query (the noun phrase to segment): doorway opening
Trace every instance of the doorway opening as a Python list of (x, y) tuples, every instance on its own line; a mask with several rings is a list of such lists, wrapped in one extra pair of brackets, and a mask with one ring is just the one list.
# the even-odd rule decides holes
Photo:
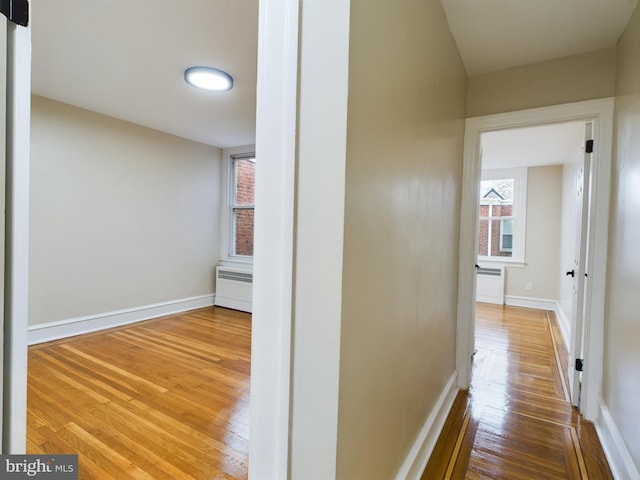
[[(608, 217), (613, 116), (613, 99), (597, 100), (466, 119), (460, 247), (457, 362), (459, 387), (465, 389), (470, 386), (471, 361), (475, 346), (476, 265), (478, 265), (480, 210), (479, 206), (482, 166), (484, 160), (483, 135), (487, 138), (501, 131), (513, 131), (524, 128), (573, 123), (592, 126), (592, 134), (594, 139), (590, 181), (591, 193), (585, 213), (588, 226), (585, 243), (584, 264), (589, 266), (589, 282), (585, 285), (584, 320), (583, 336), (570, 324), (569, 337), (585, 338), (574, 346), (577, 352), (579, 343), (583, 343), (584, 372), (582, 376), (581, 410), (586, 419), (593, 420), (597, 414), (602, 381), (602, 334), (604, 327), (604, 291), (606, 275), (606, 256), (595, 252), (606, 252), (608, 233)], [(515, 228), (511, 233), (508, 225), (498, 225), (503, 219), (494, 220), (498, 233), (497, 244), (508, 245), (512, 242), (511, 259), (515, 256)], [(520, 278), (518, 287), (525, 292), (534, 291), (534, 280), (529, 281), (515, 273), (514, 278)], [(525, 268), (514, 266), (510, 269), (523, 268), (518, 272), (526, 272)], [(526, 257), (515, 258), (523, 264)], [(526, 297), (526, 295), (511, 295), (517, 297)]]
[[(25, 431), (24, 425), (26, 405), (25, 396), (26, 392), (27, 316), (26, 308), (28, 303), (27, 273), (27, 264), (26, 260), (29, 246), (28, 237), (29, 213), (29, 161), (29, 118), (27, 114), (30, 94), (28, 81), (31, 71), (31, 57), (29, 53), (31, 38), (31, 28), (19, 30), (20, 44), (15, 46), (10, 60), (17, 64), (14, 76), (20, 91), (16, 96), (20, 102), (16, 109), (21, 122), (10, 122), (15, 126), (19, 127), (24, 135), (15, 142), (21, 153), (19, 161), (13, 163), (21, 169), (17, 173), (21, 177), (16, 180), (17, 174), (13, 171), (14, 196), (17, 202), (14, 206), (14, 220), (20, 224), (12, 226), (13, 245), (20, 251), (11, 255), (12, 268), (15, 274), (9, 282), (15, 289), (6, 305), (10, 305), (5, 311), (12, 310), (7, 315), (7, 334), (5, 338), (10, 337), (5, 343), (11, 345), (11, 351), (5, 348), (5, 400), (4, 417), (7, 421), (5, 423), (5, 453), (24, 453)], [(113, 195), (104, 203), (122, 201), (121, 191), (113, 190), (118, 195)], [(179, 218), (184, 219), (193, 213), (200, 203), (196, 202), (195, 208)], [(200, 184), (209, 177), (204, 173), (196, 179)], [(215, 222), (215, 217), (209, 215), (202, 220)], [(208, 205), (218, 203), (218, 199), (209, 198)], [(144, 256), (149, 252), (142, 248), (139, 257)], [(181, 293), (185, 300), (190, 298), (187, 293)], [(179, 296), (167, 297), (168, 303)], [(148, 222), (150, 218), (141, 216), (144, 222)], [(210, 243), (206, 250), (215, 250)], [(244, 40), (252, 38), (245, 32)], [(217, 168), (211, 169), (218, 178)], [(79, 195), (78, 203), (86, 199)], [(182, 253), (189, 249), (174, 249)], [(154, 305), (154, 299), (148, 301), (148, 305)], [(159, 212), (164, 210), (156, 206), (155, 210)], [(156, 243), (161, 243), (167, 237), (163, 237)], [(188, 247), (193, 247), (195, 243), (190, 243)], [(191, 189), (184, 189), (189, 194)], [(136, 129), (129, 126), (130, 131)], [(120, 177), (127, 178), (127, 174)], [(141, 185), (147, 186), (144, 181)], [(182, 169), (178, 174), (183, 173)], [(206, 163), (203, 159), (202, 164)]]
[(569, 350), (569, 361), (562, 366), (563, 374), (569, 378), (573, 404), (579, 408), (580, 372), (570, 366), (583, 357), (584, 290), (586, 278), (586, 248), (591, 156), (586, 147), (593, 134), (593, 121), (574, 121), (490, 131), (480, 134), (482, 154), (480, 192), (478, 200), (478, 234), (476, 300), (480, 302), (553, 311), (558, 321), (562, 341)]

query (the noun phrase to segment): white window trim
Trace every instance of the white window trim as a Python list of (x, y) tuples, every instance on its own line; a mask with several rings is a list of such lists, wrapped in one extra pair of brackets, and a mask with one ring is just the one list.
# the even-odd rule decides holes
[(221, 201), (220, 230), (221, 234), (220, 245), (220, 264), (228, 266), (232, 266), (244, 268), (253, 268), (253, 257), (231, 255), (234, 234), (232, 223), (233, 210), (231, 197), (233, 188), (233, 180), (231, 177), (233, 158), (236, 156), (251, 155), (255, 155), (255, 145), (249, 145), (225, 149), (222, 150), (222, 170)]
[(482, 180), (493, 180), (505, 178), (514, 178), (513, 216), (515, 219), (513, 231), (514, 241), (512, 247), (512, 257), (477, 256), (479, 261), (486, 262), (503, 264), (507, 266), (518, 265), (524, 265), (526, 261), (525, 249), (527, 197), (527, 167), (520, 168), (482, 169)]

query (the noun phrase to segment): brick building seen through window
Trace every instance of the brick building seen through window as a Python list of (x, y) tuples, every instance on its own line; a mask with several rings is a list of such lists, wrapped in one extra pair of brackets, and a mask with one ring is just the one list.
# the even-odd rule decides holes
[(478, 256), (483, 257), (512, 257), (513, 253), (514, 218), (513, 199), (513, 190), (514, 184), (513, 179), (503, 179), (499, 180), (483, 181), (481, 185), (481, 193), (479, 219)]
[(254, 242), (254, 213), (255, 191), (255, 158), (233, 158), (233, 175), (234, 183), (232, 207), (233, 219), (232, 217), (233, 237), (233, 250), (232, 254), (238, 256), (253, 256)]

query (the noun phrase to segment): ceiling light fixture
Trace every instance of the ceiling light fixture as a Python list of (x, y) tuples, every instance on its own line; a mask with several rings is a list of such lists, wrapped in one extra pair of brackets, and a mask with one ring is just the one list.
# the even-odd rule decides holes
[(184, 73), (185, 82), (194, 87), (210, 91), (229, 91), (233, 86), (233, 79), (230, 75), (223, 71), (212, 67), (195, 66), (186, 69)]

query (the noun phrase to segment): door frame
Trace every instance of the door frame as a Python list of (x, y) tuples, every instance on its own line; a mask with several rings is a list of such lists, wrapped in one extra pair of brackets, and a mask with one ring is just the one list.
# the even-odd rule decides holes
[(254, 267), (251, 372), (249, 479), (284, 479), (289, 477), (291, 394), (292, 320), (293, 300), (295, 183), (296, 163), (296, 137), (298, 100), (299, 0), (259, 0), (257, 90), (256, 148), (256, 191)]
[(4, 326), (3, 351), (4, 357), (3, 372), (2, 453), (7, 454), (24, 454), (26, 449), (27, 387), (27, 351), (29, 230), (30, 138), (31, 60), (31, 27), (22, 27), (8, 21), (7, 26), (7, 99), (6, 118), (7, 122), (6, 167), (5, 267)]
[[(570, 325), (576, 324), (574, 329), (568, 340), (569, 364), (565, 365), (571, 403), (581, 410), (581, 391), (582, 375), (575, 367), (576, 358), (583, 358), (582, 346), (585, 315), (585, 294), (587, 283), (585, 277), (587, 270), (587, 251), (589, 227), (588, 215), (589, 211), (589, 201), (591, 197), (591, 164), (595, 154), (587, 151), (586, 142), (594, 139), (593, 128), (593, 123), (587, 121), (584, 125), (583, 143), (577, 167), (577, 181), (574, 196), (576, 201), (576, 229), (573, 258), (570, 267), (571, 278), (573, 298)], [(577, 200), (575, 194), (579, 194)]]
[(456, 364), (459, 388), (468, 389), (470, 385), (472, 357), (475, 346), (475, 297), (476, 281), (475, 274), (478, 213), (476, 208), (481, 170), (481, 160), (480, 137), (483, 132), (572, 121), (590, 121), (594, 122), (595, 157), (592, 161), (592, 186), (590, 202), (587, 262), (591, 269), (585, 292), (585, 323), (584, 370), (582, 388), (582, 415), (590, 421), (597, 417), (599, 402), (602, 392), (605, 301), (609, 215), (611, 180), (614, 107), (615, 99), (611, 97), (601, 99), (467, 118), (465, 128), (460, 233)]

